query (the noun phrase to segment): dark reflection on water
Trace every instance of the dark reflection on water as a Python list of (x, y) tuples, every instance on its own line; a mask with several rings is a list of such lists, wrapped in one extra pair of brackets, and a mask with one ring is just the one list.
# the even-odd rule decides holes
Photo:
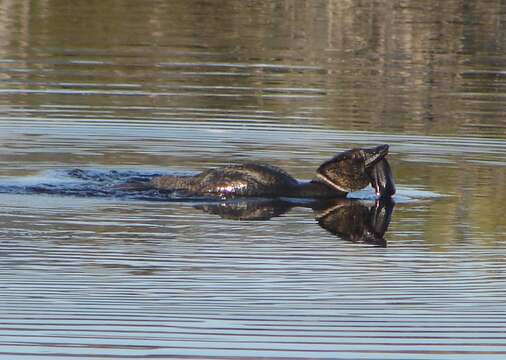
[[(27, 2), (0, 0), (0, 184), (22, 185), (22, 189), (0, 193), (0, 357), (8, 359), (161, 357), (387, 359), (503, 359), (506, 355), (505, 299), (506, 179), (506, 6), (504, 1), (354, 1), (331, 0), (301, 1), (49, 1)], [(53, 184), (57, 172), (78, 167), (148, 174), (191, 171), (248, 160), (272, 163), (303, 179), (312, 178), (316, 165), (345, 148), (390, 143), (390, 160), (398, 186), (397, 205), (389, 225), (389, 206), (347, 199), (332, 206), (273, 204), (222, 204), (150, 201), (146, 198), (112, 198), (105, 187), (93, 190), (103, 197), (61, 196), (59, 185), (33, 189), (33, 184)], [(374, 234), (388, 239), (387, 249), (336, 240), (335, 234), (353, 241)]]
[(373, 205), (363, 204), (360, 200), (348, 199), (300, 201), (285, 199), (239, 199), (220, 202), (210, 201), (196, 205), (195, 208), (211, 214), (215, 214), (225, 219), (254, 221), (267, 220), (281, 216), (295, 207), (307, 207), (315, 210), (315, 217), (319, 225), (329, 232), (336, 235), (342, 239), (358, 243), (365, 243), (385, 247), (387, 243), (384, 237), (389, 225), (395, 203), (388, 200), (379, 200)]
[(338, 236), (343, 239), (358, 243), (365, 243), (385, 247), (387, 243), (384, 236), (390, 222), (395, 203), (390, 200), (378, 200), (372, 207), (362, 203), (358, 200), (342, 199), (327, 201), (313, 201), (305, 203), (295, 203), (291, 201), (279, 199), (273, 200), (262, 200), (252, 201), (244, 200), (221, 203), (210, 203), (196, 206), (197, 208), (209, 213), (216, 214), (223, 218), (237, 220), (267, 220), (284, 214), (295, 206), (303, 206), (311, 208), (315, 211), (315, 217), (319, 225), (329, 232)]

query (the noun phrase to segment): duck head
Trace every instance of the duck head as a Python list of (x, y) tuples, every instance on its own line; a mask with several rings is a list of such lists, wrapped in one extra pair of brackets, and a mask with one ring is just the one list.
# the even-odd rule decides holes
[(391, 197), (395, 192), (395, 186), (392, 173), (389, 165), (385, 158), (388, 153), (389, 145), (381, 145), (376, 147), (363, 149), (359, 148), (352, 149), (339, 154), (324, 163), (317, 169), (316, 180), (327, 185), (337, 191), (346, 193), (356, 191), (365, 188), (371, 183), (375, 189), (378, 197)]

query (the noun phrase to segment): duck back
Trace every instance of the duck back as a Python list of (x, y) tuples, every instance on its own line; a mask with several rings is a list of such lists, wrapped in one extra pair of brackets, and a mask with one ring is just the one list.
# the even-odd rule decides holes
[(154, 178), (151, 182), (154, 187), (160, 190), (172, 191), (177, 190), (182, 191), (191, 195), (208, 196), (233, 197), (238, 196), (280, 196), (289, 195), (298, 184), (297, 180), (292, 177), (280, 168), (268, 164), (246, 163), (247, 164), (231, 165), (220, 168), (207, 170), (195, 176), (162, 176)]

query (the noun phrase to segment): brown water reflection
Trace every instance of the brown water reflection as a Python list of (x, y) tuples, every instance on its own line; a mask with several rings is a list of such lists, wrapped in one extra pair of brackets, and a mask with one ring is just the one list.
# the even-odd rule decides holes
[(400, 194), (386, 238), (389, 246), (384, 249), (342, 241), (315, 224), (313, 209), (295, 208), (281, 216), (262, 221), (237, 221), (194, 210), (193, 205), (107, 199), (0, 193), (0, 358), (32, 359), (41, 355), (56, 358), (182, 357), (382, 359), (502, 359), (506, 356), (504, 314), (506, 211), (506, 4), (502, 1), (373, 1), (350, 0), (302, 1), (155, 1), (29, 1), (0, 0), (0, 185), (60, 181), (58, 170), (73, 168), (146, 171), (198, 171), (208, 167), (249, 160), (276, 164), (302, 180), (311, 178), (317, 165), (337, 152), (353, 147), (387, 143)]
[[(428, 1), (421, 4), (415, 1), (382, 2), (338, 1), (248, 1), (247, 5), (240, 1), (222, 1), (218, 7), (213, 1), (155, 1), (142, 5), (129, 1), (70, 3), (50, 2), (17, 4), (11, 1), (2, 1), (3, 46), (5, 78), (14, 88), (78, 90), (135, 91), (155, 93), (137, 100), (137, 104), (167, 104), (166, 96), (157, 96), (175, 89), (179, 97), (170, 100), (180, 106), (216, 107), (216, 96), (228, 93), (227, 108), (243, 108), (245, 103), (269, 110), (287, 112), (286, 96), (297, 95), (297, 108), (319, 105), (318, 114), (330, 128), (368, 130), (400, 133), (449, 134), (505, 136), (504, 120), (500, 114), (504, 112), (505, 58), (504, 4), (500, 1), (471, 2), (461, 1)], [(92, 103), (109, 105), (114, 98), (101, 96)], [(181, 96), (188, 93), (202, 96)], [(303, 100), (305, 91), (310, 99)]]

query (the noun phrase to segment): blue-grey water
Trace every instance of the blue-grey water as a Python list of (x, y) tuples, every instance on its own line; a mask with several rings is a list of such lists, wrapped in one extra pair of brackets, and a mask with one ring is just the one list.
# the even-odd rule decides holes
[[(0, 0), (0, 359), (128, 359), (132, 358), (251, 359), (506, 359), (506, 17), (506, 5), (501, 0), (483, 1), (257, 1), (52, 1), (24, 2)], [(239, 203), (229, 212), (226, 204), (157, 199), (95, 192), (100, 185), (94, 180), (88, 194), (70, 174), (78, 168), (86, 174), (121, 174), (192, 173), (215, 166), (244, 161), (263, 161), (281, 167), (298, 178), (310, 179), (318, 165), (336, 153), (357, 146), (391, 145), (389, 157), (399, 191), (382, 246), (357, 240), (362, 228), (371, 224), (362, 217), (377, 211), (371, 188), (355, 195), (364, 201), (339, 202), (322, 208), (303, 203), (262, 207)]]

